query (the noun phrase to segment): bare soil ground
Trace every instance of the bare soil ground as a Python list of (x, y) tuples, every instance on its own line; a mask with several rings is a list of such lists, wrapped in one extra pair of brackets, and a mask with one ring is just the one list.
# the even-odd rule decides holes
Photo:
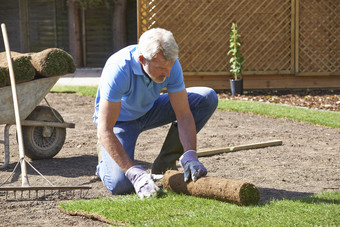
[[(198, 148), (216, 148), (275, 140), (282, 140), (284, 145), (257, 149), (246, 150), (200, 158), (209, 171), (208, 176), (220, 177), (251, 182), (259, 188), (262, 204), (272, 199), (295, 198), (301, 197), (330, 190), (340, 190), (340, 130), (297, 122), (287, 119), (275, 119), (270, 117), (217, 110), (206, 126), (198, 135)], [(47, 99), (53, 108), (59, 111), (65, 121), (76, 123), (76, 129), (67, 129), (67, 137), (63, 148), (53, 159), (32, 161), (32, 165), (36, 168), (55, 185), (62, 186), (91, 185), (92, 189), (87, 192), (86, 198), (107, 197), (111, 196), (95, 175), (95, 168), (97, 163), (96, 142), (96, 129), (92, 121), (94, 98), (72, 94), (49, 93)], [(82, 217), (66, 215), (57, 209), (58, 200), (52, 199), (56, 197), (47, 195), (45, 199), (27, 200), (4, 200), (4, 193), (0, 193), (0, 226), (106, 226), (104, 223)], [(137, 162), (146, 168), (150, 168), (160, 149), (167, 132), (169, 125), (159, 128), (144, 132), (137, 141), (136, 154)], [(308, 106), (300, 102), (307, 100), (309, 95), (313, 98), (313, 108), (323, 109), (327, 100), (332, 99), (332, 111), (339, 111), (339, 92), (335, 91), (325, 94), (286, 94), (295, 102), (288, 102), (287, 95), (275, 93), (274, 102)], [(10, 138), (10, 163), (8, 168), (0, 171), (0, 184), (4, 181), (13, 170), (18, 160), (18, 148), (15, 137), (15, 130), (12, 126)], [(29, 181), (32, 186), (38, 186), (49, 185), (34, 171), (28, 166)], [(268, 94), (249, 93), (232, 99), (265, 100), (270, 98)], [(20, 170), (18, 168), (13, 176), (5, 186), (21, 186)], [(228, 93), (220, 93), (220, 98), (231, 98)], [(73, 199), (71, 195), (62, 196), (59, 200)], [(0, 161), (3, 162), (3, 147), (0, 147)], [(0, 126), (2, 132), (4, 126)]]

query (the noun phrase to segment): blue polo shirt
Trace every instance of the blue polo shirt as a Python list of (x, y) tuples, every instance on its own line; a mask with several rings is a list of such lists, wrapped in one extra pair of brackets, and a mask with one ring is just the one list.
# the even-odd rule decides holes
[(131, 45), (113, 54), (107, 61), (102, 72), (95, 102), (94, 122), (97, 124), (99, 104), (101, 97), (112, 102), (121, 102), (121, 109), (119, 114), (118, 121), (128, 121), (137, 119), (149, 111), (152, 107), (154, 102), (159, 96), (162, 89), (166, 87), (169, 92), (177, 92), (185, 89), (184, 80), (181, 66), (177, 58), (170, 72), (170, 76), (166, 78), (164, 82), (158, 84), (151, 80), (143, 73), (141, 65), (138, 58), (139, 53), (138, 49), (138, 45)]

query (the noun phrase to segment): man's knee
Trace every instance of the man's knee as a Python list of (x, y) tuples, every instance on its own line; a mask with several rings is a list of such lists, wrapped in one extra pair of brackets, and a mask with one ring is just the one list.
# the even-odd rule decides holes
[(124, 172), (122, 170), (116, 171), (105, 171), (105, 164), (106, 163), (102, 162), (97, 166), (97, 173), (99, 177), (102, 181), (104, 185), (111, 194), (116, 195), (120, 195), (130, 193), (134, 191), (133, 185), (131, 183), (125, 176)]
[(128, 179), (124, 179), (120, 181), (111, 182), (111, 184), (107, 184), (109, 183), (103, 181), (105, 186), (112, 195), (119, 195), (128, 194), (134, 192), (134, 190), (133, 186), (129, 180)]
[(218, 102), (218, 97), (216, 93), (213, 89), (206, 87), (204, 92), (205, 92), (206, 95), (205, 96), (207, 100), (208, 103), (210, 104), (211, 108), (215, 110), (217, 108)]
[(209, 109), (213, 110), (213, 111), (217, 108), (218, 102), (218, 97), (215, 91), (212, 89), (208, 87), (193, 87), (187, 89), (188, 93), (193, 93), (198, 95), (201, 97), (200, 100), (201, 105), (203, 105)]

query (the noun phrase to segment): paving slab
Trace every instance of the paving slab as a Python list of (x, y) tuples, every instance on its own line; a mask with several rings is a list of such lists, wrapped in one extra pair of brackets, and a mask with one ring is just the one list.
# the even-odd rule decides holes
[(77, 68), (74, 74), (67, 74), (61, 77), (56, 84), (56, 85), (67, 86), (98, 86), (102, 69), (103, 68)]

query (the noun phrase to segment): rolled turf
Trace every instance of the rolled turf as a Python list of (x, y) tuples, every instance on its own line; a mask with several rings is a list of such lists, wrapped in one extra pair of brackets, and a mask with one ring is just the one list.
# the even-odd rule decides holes
[(203, 177), (199, 178), (196, 182), (191, 181), (187, 183), (184, 180), (184, 174), (181, 172), (173, 170), (167, 170), (162, 179), (162, 184), (164, 187), (177, 193), (181, 193), (194, 196), (213, 199), (245, 206), (259, 203), (260, 198), (260, 194), (258, 189), (252, 184), (248, 182), (236, 180), (213, 177)]
[[(65, 51), (61, 49), (55, 48), (51, 48), (35, 53), (25, 53), (11, 52), (11, 54), (16, 83), (26, 82), (34, 79), (35, 78), (57, 76), (59, 76), (74, 72), (76, 68), (72, 56)], [(7, 59), (5, 51), (0, 54), (0, 87), (10, 85), (9, 72)]]
[[(19, 83), (29, 81), (34, 79), (35, 75), (35, 71), (31, 63), (31, 57), (27, 55), (21, 55), (15, 52), (11, 52), (12, 58), (12, 63), (15, 76), (16, 83)], [(0, 86), (5, 86), (10, 84), (9, 73), (7, 57), (5, 52), (1, 52), (0, 55)]]
[(31, 58), (31, 62), (36, 71), (38, 75), (45, 77), (49, 77), (54, 76), (63, 75), (74, 72), (76, 68), (72, 56), (65, 51), (61, 49), (55, 48), (50, 48), (44, 50), (40, 52), (30, 54)]

